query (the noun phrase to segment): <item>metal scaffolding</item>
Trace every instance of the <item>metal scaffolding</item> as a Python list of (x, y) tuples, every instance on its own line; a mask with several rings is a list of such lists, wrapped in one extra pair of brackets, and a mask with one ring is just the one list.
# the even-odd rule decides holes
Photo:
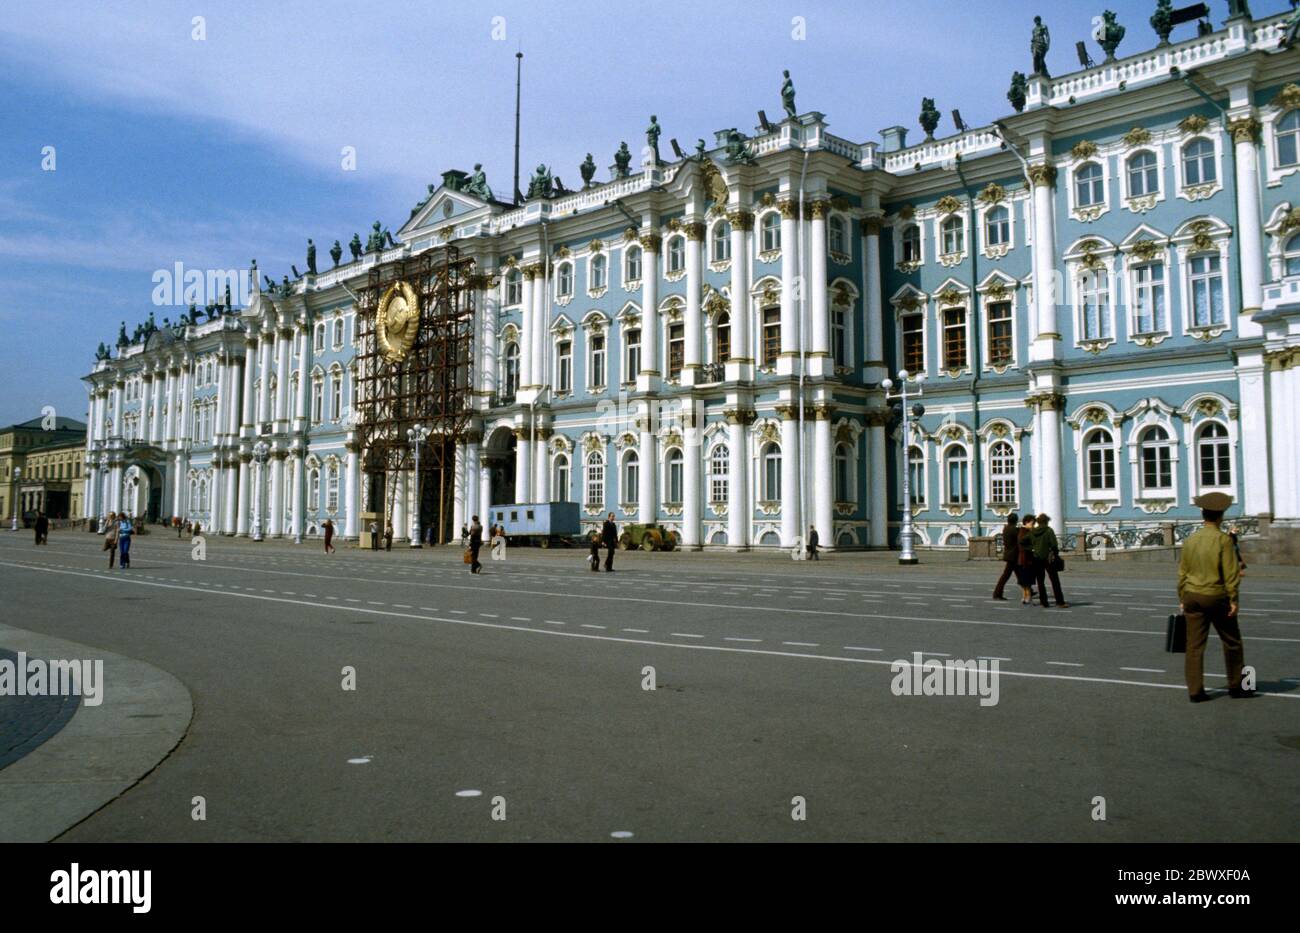
[[(370, 270), (367, 285), (359, 291), (357, 437), (371, 512), (383, 511), (380, 532), (393, 518), (398, 476), (414, 467), (414, 450), (407, 432), (419, 426), (429, 431), (421, 448), (414, 500), (422, 528), (434, 528), (434, 540), (440, 544), (451, 540), (457, 531), (451, 527), (455, 490), (456, 450), (472, 418), (470, 373), (473, 347), (473, 259), (461, 259), (455, 246), (445, 245), (413, 257), (378, 265)], [(377, 316), (385, 295), (405, 282), (418, 297), (418, 324), (412, 344), (400, 360), (390, 361), (381, 345)], [(376, 510), (376, 494), (383, 507)]]

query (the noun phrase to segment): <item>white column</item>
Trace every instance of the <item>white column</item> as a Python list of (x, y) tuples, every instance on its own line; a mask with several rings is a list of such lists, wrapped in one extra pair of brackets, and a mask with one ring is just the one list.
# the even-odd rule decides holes
[[(468, 489), (472, 484), (467, 482), (466, 473), (468, 462), (465, 443), (458, 442), (455, 448), (452, 528), (451, 533), (454, 540), (459, 540), (459, 535), (462, 525), (468, 524), (468, 516), (471, 515)], [(427, 534), (427, 529), (421, 529), (423, 534)]]
[(268, 460), (266, 467), (269, 472), (269, 508), (270, 512), (267, 534), (272, 537), (279, 537), (283, 532), (284, 457), (273, 454)]
[(532, 346), (533, 334), (537, 326), (533, 311), (535, 303), (534, 280), (537, 276), (539, 267), (534, 264), (523, 268), (522, 292), (521, 329), (519, 348), (519, 364), (520, 368), (519, 385), (523, 387), (534, 386), (539, 380), (533, 375), (533, 359)]
[(476, 308), (476, 313), (483, 318), (483, 343), (484, 353), (482, 366), (483, 390), (489, 396), (497, 392), (497, 333), (498, 309), (504, 302), (501, 296), (506, 288), (504, 275), (496, 292), (496, 298), (487, 300)]
[(641, 523), (655, 523), (657, 514), (656, 489), (657, 459), (656, 452), (656, 439), (648, 416), (640, 423), (638, 450), (639, 460), (638, 483), (638, 513)]
[(753, 214), (743, 210), (733, 210), (727, 215), (732, 228), (731, 243), (731, 287), (730, 300), (731, 358), (726, 365), (725, 377), (729, 380), (753, 378), (753, 358), (751, 354), (751, 320), (749, 296), (750, 277), (749, 233), (753, 224)]
[(240, 464), (238, 470), (238, 496), (237, 513), (235, 525), (235, 534), (239, 536), (247, 536), (249, 532), (249, 523), (251, 508), (250, 495), (252, 491), (250, 487), (250, 461), (246, 455), (241, 455)]
[(359, 463), (358, 452), (350, 444), (347, 449), (345, 468), (345, 511), (343, 535), (347, 538), (356, 538), (358, 534), (360, 507), (359, 494), (360, 490), (358, 473)]
[[(728, 482), (728, 548), (743, 549), (748, 546), (749, 530), (749, 460), (747, 452), (747, 427), (752, 413), (745, 410), (729, 410), (727, 414), (728, 426), (729, 477)], [(733, 253), (733, 269), (735, 260)]]
[(173, 459), (173, 471), (174, 477), (172, 502), (173, 500), (172, 515), (185, 517), (185, 492), (188, 485), (186, 455), (182, 452), (178, 452)]
[(533, 328), (529, 338), (530, 353), (532, 361), (532, 371), (533, 385), (541, 386), (549, 382), (546, 360), (546, 343), (548, 339), (550, 322), (547, 318), (547, 278), (540, 270), (533, 280)]
[(305, 532), (305, 459), (302, 446), (294, 452), (293, 459), (292, 512), (292, 525), (291, 532), (294, 536), (295, 540), (300, 539)]
[[(1034, 287), (1033, 292), (1039, 334), (1031, 347), (1031, 361), (1048, 360), (1057, 357), (1061, 337), (1058, 330), (1055, 279), (1055, 268), (1056, 253), (1054, 231), (1054, 188), (1056, 177), (1056, 168), (1046, 162), (1029, 166), (1029, 172), (1033, 187), (1034, 222), (1032, 262)], [(1060, 519), (1058, 514), (1051, 516), (1054, 521)]]
[(270, 385), (273, 367), (272, 358), (274, 331), (263, 331), (261, 336), (260, 349), (261, 362), (260, 377), (261, 382), (259, 394), (257, 422), (259, 434), (272, 420)]
[(659, 315), (658, 310), (659, 256), (661, 237), (653, 233), (640, 236), (642, 251), (642, 293), (641, 368), (636, 377), (638, 391), (653, 391), (657, 389), (662, 371), (659, 358)]
[(172, 445), (176, 441), (175, 427), (176, 400), (175, 400), (176, 381), (173, 374), (173, 369), (169, 363), (164, 374), (164, 399), (166, 411), (162, 421), (162, 441), (168, 445)]
[(692, 411), (684, 417), (683, 487), (682, 544), (684, 548), (697, 548), (702, 544), (701, 521), (703, 502), (702, 426), (698, 422), (696, 414)]
[(298, 321), (296, 338), (299, 345), (299, 361), (297, 395), (295, 402), (295, 420), (293, 428), (296, 432), (302, 430), (307, 426), (308, 404), (308, 386), (310, 379), (310, 362), (309, 358), (310, 346), (309, 331), (304, 322)]
[(227, 382), (228, 402), (225, 407), (226, 416), (225, 421), (220, 430), (233, 440), (237, 439), (240, 433), (242, 401), (241, 396), (243, 384), (243, 375), (244, 359), (238, 355), (232, 355), (227, 366), (229, 372)]
[(229, 381), (229, 368), (227, 364), (226, 355), (223, 353), (218, 356), (217, 365), (217, 394), (213, 425), (213, 443), (214, 447), (222, 443), (222, 436), (225, 429), (226, 413), (229, 403), (228, 385)]
[(163, 371), (155, 371), (153, 381), (154, 385), (151, 394), (151, 403), (154, 409), (150, 420), (150, 432), (148, 436), (151, 444), (160, 445), (164, 439), (164, 417), (163, 412), (166, 401), (165, 388), (166, 374), (164, 369)]
[(408, 483), (408, 471), (402, 470), (394, 475), (396, 486), (393, 498), (392, 513), (390, 518), (394, 533), (393, 540), (405, 539), (409, 537), (406, 519), (407, 515)]
[[(780, 322), (781, 328), (780, 351), (777, 362), (777, 373), (787, 375), (794, 373), (799, 339), (799, 328), (795, 295), (799, 277), (798, 230), (798, 215), (800, 206), (797, 201), (785, 200), (780, 202), (781, 260)], [(783, 545), (789, 545), (783, 534)]]
[(99, 479), (97, 466), (91, 465), (86, 468), (85, 475), (84, 517), (92, 519), (97, 518), (99, 514), (98, 491)]
[(249, 430), (239, 432), (242, 434), (250, 432), (257, 419), (255, 412), (254, 383), (255, 379), (257, 344), (255, 338), (250, 334), (246, 337), (244, 350), (241, 427)]
[(549, 436), (552, 432), (548, 429), (540, 429), (535, 432), (537, 436), (534, 441), (533, 470), (534, 479), (533, 488), (534, 501), (541, 503), (551, 501), (549, 458), (547, 448)]
[[(869, 217), (862, 222), (865, 264), (863, 289), (864, 327), (865, 334), (864, 351), (864, 378), (871, 382), (878, 382), (886, 373), (883, 349), (883, 303), (880, 257), (880, 221), (878, 217)], [(880, 476), (883, 485), (883, 472)]]
[[(113, 406), (113, 433), (118, 437), (124, 436), (122, 424), (122, 413), (124, 390), (124, 383), (120, 381), (114, 385), (112, 390)], [(115, 507), (113, 511), (119, 511), (120, 507)]]
[(151, 420), (150, 411), (153, 379), (152, 374), (146, 373), (141, 380), (142, 388), (142, 395), (140, 407), (140, 438), (147, 443), (150, 439)]
[(276, 334), (277, 366), (277, 388), (275, 402), (275, 431), (282, 432), (287, 430), (290, 411), (289, 391), (291, 379), (290, 366), (292, 331), (285, 329), (279, 329)]
[[(482, 518), (480, 507), (480, 496), (479, 448), (477, 439), (472, 438), (464, 444), (463, 457), (463, 468), (460, 472), (465, 500), (463, 521), (468, 522), (476, 513)], [(459, 532), (458, 524), (454, 531)]]
[[(1269, 418), (1276, 430), (1272, 432), (1272, 517), (1276, 520), (1293, 520), (1300, 517), (1300, 489), (1297, 485), (1300, 471), (1300, 445), (1297, 445), (1294, 430), (1289, 430), (1287, 426), (1294, 424), (1296, 412), (1297, 378), (1300, 369), (1288, 365), (1281, 359), (1276, 359), (1268, 367)], [(1245, 447), (1243, 459), (1247, 470), (1251, 470), (1250, 461), (1257, 458), (1256, 452)], [(1242, 398), (1242, 413), (1246, 412), (1246, 400)]]
[(692, 222), (687, 225), (686, 259), (686, 292), (683, 372), (681, 378), (682, 385), (692, 385), (699, 381), (699, 369), (703, 362), (702, 351), (703, 342), (701, 304), (704, 240), (708, 232), (704, 223)]
[[(1228, 126), (1235, 144), (1237, 227), (1238, 247), (1240, 251), (1242, 316), (1248, 316), (1262, 307), (1265, 260), (1263, 246), (1263, 224), (1261, 216), (1259, 173), (1256, 140), (1260, 126), (1249, 110), (1236, 117)], [(1241, 333), (1241, 336), (1253, 336), (1259, 332), (1256, 325), (1252, 334)]]
[(209, 482), (209, 519), (204, 525), (204, 530), (213, 533), (218, 533), (221, 529), (223, 514), (223, 500), (224, 484), (222, 476), (222, 454), (214, 449), (211, 460), (211, 474)]
[(1045, 395), (1038, 404), (1038, 429), (1040, 441), (1039, 450), (1041, 462), (1042, 489), (1037, 507), (1039, 512), (1048, 514), (1054, 528), (1063, 530), (1065, 526), (1062, 495), (1061, 436), (1063, 398), (1058, 395)]
[(111, 511), (121, 513), (123, 506), (122, 498), (123, 474), (123, 466), (119, 460), (111, 467), (110, 480), (112, 488), (111, 497)]
[(888, 546), (887, 475), (887, 438), (885, 428), (886, 415), (883, 411), (869, 416), (868, 429), (869, 468), (867, 479), (867, 493), (869, 498), (870, 546), (883, 548)]
[[(819, 406), (814, 409), (813, 440), (813, 511), (812, 522), (818, 531), (820, 543), (829, 548), (835, 547), (833, 500), (834, 492), (834, 480), (832, 468), (831, 413), (827, 407)], [(808, 534), (805, 528), (802, 533)]]
[[(800, 528), (800, 444), (799, 427), (796, 408), (789, 406), (778, 406), (777, 412), (781, 419), (781, 538), (783, 547), (792, 547), (796, 537), (806, 533), (806, 529)], [(760, 462), (760, 477), (763, 466)]]
[(228, 535), (235, 535), (237, 528), (238, 479), (239, 469), (232, 464), (225, 469), (225, 483), (224, 514), (221, 529), (222, 533)]
[(516, 458), (515, 501), (519, 503), (532, 502), (530, 495), (531, 465), (531, 441), (530, 432), (523, 428), (516, 428), (514, 432), (516, 437)]
[(491, 498), (491, 466), (481, 462), (481, 451), (479, 452), (480, 464), (478, 478), (479, 485), (478, 508), (482, 523), (485, 527), (489, 527), (491, 523), (489, 514), (492, 507)]
[[(827, 267), (827, 212), (830, 207), (829, 202), (820, 200), (812, 203), (812, 216), (809, 226), (808, 282), (805, 289), (806, 307), (811, 317), (809, 330), (811, 335), (810, 347), (804, 348), (812, 353), (807, 371), (816, 376), (833, 374), (833, 362), (830, 354)], [(819, 532), (830, 547), (829, 531), (819, 528)]]
[[(1276, 463), (1277, 444), (1270, 436), (1270, 424), (1287, 424), (1270, 417), (1268, 385), (1268, 364), (1260, 349), (1244, 349), (1238, 352), (1236, 369), (1238, 382), (1239, 414), (1237, 448), (1241, 454), (1242, 474), (1240, 488), (1240, 498), (1243, 514), (1253, 516), (1273, 514), (1273, 504), (1270, 486), (1270, 462)], [(1192, 470), (1197, 469), (1195, 452), (1192, 459)], [(1275, 478), (1281, 476), (1274, 467), (1272, 473)]]

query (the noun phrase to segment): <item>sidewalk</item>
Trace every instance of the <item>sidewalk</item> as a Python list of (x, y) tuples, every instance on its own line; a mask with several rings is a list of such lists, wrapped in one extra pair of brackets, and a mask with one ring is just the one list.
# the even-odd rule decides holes
[(28, 754), (0, 770), (0, 843), (50, 841), (112, 801), (146, 776), (176, 747), (187, 731), (193, 711), (190, 693), (177, 678), (151, 665), (96, 648), (0, 624), (0, 646), (15, 652), (25, 652), (30, 659), (103, 660), (103, 702), (97, 706), (79, 705), (68, 723)]

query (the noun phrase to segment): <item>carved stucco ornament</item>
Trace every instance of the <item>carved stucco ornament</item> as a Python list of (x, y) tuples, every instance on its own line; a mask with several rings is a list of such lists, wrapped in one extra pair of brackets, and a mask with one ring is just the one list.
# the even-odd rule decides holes
[(376, 317), (376, 330), (378, 346), (385, 360), (391, 363), (399, 362), (405, 358), (414, 342), (418, 328), (420, 311), (418, 297), (411, 285), (403, 280), (393, 284), (385, 293), (380, 302)]

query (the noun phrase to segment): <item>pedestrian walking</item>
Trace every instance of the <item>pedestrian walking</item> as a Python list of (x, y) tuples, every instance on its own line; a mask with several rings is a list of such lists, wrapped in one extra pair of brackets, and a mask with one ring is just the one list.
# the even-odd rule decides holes
[(334, 527), (332, 521), (327, 518), (322, 525), (324, 536), (324, 552), (327, 554), (334, 553), (336, 550), (332, 544), (332, 540), (334, 536)]
[(606, 549), (605, 572), (614, 572), (613, 562), (615, 549), (618, 542), (618, 531), (615, 522), (615, 513), (610, 511), (602, 526), (601, 539)]
[(474, 515), (471, 520), (471, 524), (464, 530), (463, 540), (467, 541), (471, 558), (470, 573), (475, 574), (481, 572), (482, 565), (479, 560), (479, 556), (482, 544), (483, 527), (478, 516)]
[(1030, 605), (1034, 599), (1035, 571), (1031, 537), (1035, 521), (1033, 515), (1025, 515), (1015, 536), (1017, 559), (1014, 571), (1022, 595), (1021, 606)]
[(1058, 570), (1064, 565), (1059, 556), (1059, 542), (1050, 525), (1050, 517), (1045, 513), (1040, 513), (1035, 520), (1035, 525), (1030, 536), (1034, 560), (1035, 581), (1041, 606), (1045, 608), (1049, 606), (1044, 578), (1050, 580), (1056, 608), (1069, 608), (1063, 596)]
[(49, 519), (43, 512), (38, 510), (35, 522), (35, 545), (47, 544), (48, 537)]
[(392, 542), (394, 531), (390, 520), (386, 525), (384, 534), (385, 546), (385, 551), (391, 551)]
[(106, 516), (103, 531), (104, 542), (103, 549), (109, 553), (109, 569), (113, 569), (118, 551), (118, 539), (119, 525), (116, 513), (110, 511)]
[(1000, 533), (1000, 537), (1002, 541), (1002, 554), (1004, 565), (993, 592), (991, 599), (1005, 601), (1004, 589), (1006, 584), (1015, 572), (1019, 562), (1019, 515), (1013, 512), (1008, 515), (1006, 523)]
[(371, 549), (376, 551), (379, 547), (379, 529), (377, 524), (375, 521), (371, 521), (369, 525), (369, 531), (372, 545)]
[(182, 522), (179, 516), (172, 516), (172, 526), (175, 528), (178, 540), (181, 540), (183, 529)]
[(1222, 515), (1232, 503), (1232, 497), (1222, 493), (1208, 493), (1193, 499), (1193, 503), (1202, 509), (1203, 526), (1185, 540), (1180, 557), (1178, 588), (1180, 608), (1186, 620), (1185, 679), (1191, 702), (1202, 702), (1208, 699), (1203, 683), (1203, 658), (1210, 627), (1215, 629), (1222, 643), (1230, 697), (1251, 699), (1257, 691), (1241, 689), (1244, 650), (1238, 619), (1240, 564), (1231, 537), (1221, 530)]
[(123, 513), (119, 521), (118, 528), (119, 569), (128, 569), (130, 565), (130, 547), (133, 534), (133, 525), (130, 517)]
[(589, 536), (589, 540), (590, 550), (588, 560), (591, 572), (599, 572), (600, 560), (600, 553), (601, 537), (599, 533), (593, 529)]
[(462, 547), (468, 546), (468, 541), (470, 534), (470, 530), (468, 525), (463, 524), (460, 534)]
[(815, 526), (810, 525), (807, 546), (807, 552), (810, 559), (816, 561), (820, 560), (818, 549), (819, 541), (819, 536)]

